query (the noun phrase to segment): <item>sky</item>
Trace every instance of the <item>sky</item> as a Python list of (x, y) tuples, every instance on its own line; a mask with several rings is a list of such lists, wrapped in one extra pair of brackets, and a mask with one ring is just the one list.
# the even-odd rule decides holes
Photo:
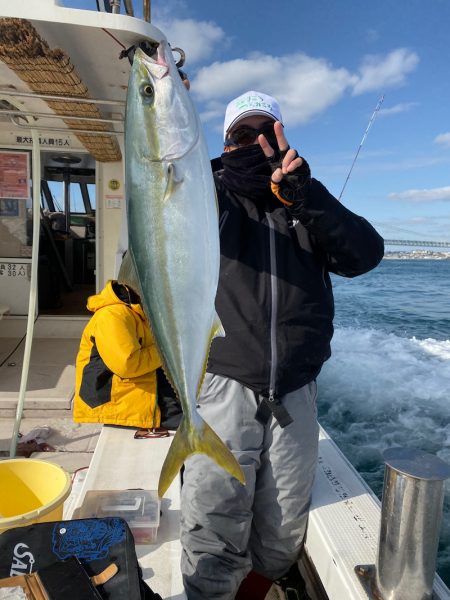
[[(339, 197), (358, 149), (359, 154), (341, 199), (349, 209), (367, 218), (385, 238), (450, 241), (450, 2), (446, 0), (381, 0), (374, 2), (359, 0), (276, 0), (229, 0), (222, 2), (207, 0), (154, 0), (152, 4), (152, 23), (162, 30), (173, 47), (181, 47), (186, 53), (185, 69), (191, 81), (191, 94), (202, 121), (211, 157), (219, 156), (223, 148), (222, 132), (225, 107), (231, 99), (249, 90), (264, 92), (275, 97), (280, 102), (287, 140), (309, 163), (314, 177), (320, 180), (334, 196)], [(96, 10), (95, 0), (63, 0), (64, 6)], [(361, 142), (382, 95), (384, 100), (372, 121), (362, 147)], [(133, 0), (137, 15), (142, 2)]]

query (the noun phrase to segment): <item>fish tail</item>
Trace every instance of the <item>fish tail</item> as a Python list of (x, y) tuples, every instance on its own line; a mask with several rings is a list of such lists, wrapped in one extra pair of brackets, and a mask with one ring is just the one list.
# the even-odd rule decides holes
[(238, 480), (245, 485), (245, 477), (241, 467), (232, 453), (207, 423), (203, 419), (197, 427), (191, 426), (189, 429), (189, 421), (183, 417), (179, 427), (175, 435), (163, 465), (159, 479), (158, 494), (161, 499), (181, 468), (186, 459), (193, 454), (200, 453), (204, 453)]

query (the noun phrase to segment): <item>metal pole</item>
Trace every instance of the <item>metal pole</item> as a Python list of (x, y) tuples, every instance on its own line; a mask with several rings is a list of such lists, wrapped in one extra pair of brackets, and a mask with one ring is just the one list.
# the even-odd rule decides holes
[(42, 131), (47, 132), (54, 131), (63, 132), (67, 134), (72, 134), (76, 135), (81, 133), (85, 134), (94, 135), (109, 135), (113, 136), (118, 135), (123, 135), (125, 131), (98, 130), (100, 129), (80, 129), (76, 128), (74, 129), (59, 127), (35, 126), (22, 125), (16, 120), (22, 117), (18, 116), (11, 116), (10, 119), (13, 124), (17, 127), (23, 129), (31, 129), (37, 131)]
[(84, 116), (64, 115), (52, 113), (39, 113), (30, 111), (8, 110), (10, 109), (3, 110), (3, 108), (0, 112), (1, 115), (8, 115), (17, 116), (23, 118), (23, 116), (31, 116), (35, 118), (49, 118), (65, 120), (76, 121), (90, 121), (98, 123), (122, 124), (124, 119), (111, 119), (88, 117)]
[[(17, 403), (15, 420), (10, 445), (10, 458), (15, 458), (16, 454), (19, 432), (23, 414), (29, 373), (29, 369), (31, 354), (38, 293), (38, 268), (39, 246), (40, 238), (39, 234), (40, 228), (40, 193), (41, 167), (39, 138), (37, 132), (31, 131), (32, 143), (32, 201), (33, 229), (31, 273), (26, 335), (19, 392)], [(5, 99), (0, 94), (0, 100)]]
[(132, 0), (124, 0), (124, 2), (126, 13), (129, 16), (134, 16), (134, 12), (133, 7)]
[(151, 13), (150, 0), (143, 0), (143, 17), (146, 22), (150, 22), (151, 18)]
[(70, 220), (71, 222), (70, 215), (70, 167), (65, 167), (63, 176), (64, 186), (64, 201), (65, 223), (65, 230), (68, 235), (70, 232)]
[(450, 466), (435, 456), (419, 450), (403, 448), (393, 448), (385, 451), (384, 456), (386, 462), (376, 574), (376, 587), (383, 600), (431, 600), (442, 513), (444, 490), (444, 480), (450, 477)]
[(112, 11), (113, 14), (120, 14), (120, 0), (110, 0), (110, 4)]
[(37, 98), (47, 100), (56, 100), (68, 102), (95, 104), (103, 104), (124, 106), (126, 101), (100, 99), (86, 98), (71, 96), (42, 94), (35, 93), (13, 91), (7, 90), (2, 90), (1, 92), (2, 96), (7, 96), (33, 98)]

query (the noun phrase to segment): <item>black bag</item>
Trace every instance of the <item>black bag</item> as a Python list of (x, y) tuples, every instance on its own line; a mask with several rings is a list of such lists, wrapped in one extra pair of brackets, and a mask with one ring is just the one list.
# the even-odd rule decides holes
[(137, 560), (133, 536), (127, 524), (123, 519), (115, 517), (98, 518), (39, 523), (7, 530), (0, 535), (0, 579), (18, 575), (24, 575), (44, 569), (59, 561), (63, 561), (73, 557), (77, 558), (90, 577), (99, 574), (113, 562), (118, 568), (117, 574), (97, 588), (102, 598), (106, 600), (161, 600), (160, 596), (151, 591), (142, 578), (142, 572)]

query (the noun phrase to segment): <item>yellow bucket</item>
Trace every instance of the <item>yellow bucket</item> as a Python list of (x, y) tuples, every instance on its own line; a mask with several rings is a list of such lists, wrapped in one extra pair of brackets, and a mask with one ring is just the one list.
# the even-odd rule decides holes
[(16, 458), (0, 461), (0, 534), (5, 530), (35, 523), (53, 521), (62, 519), (64, 501), (69, 496), (71, 489), (71, 479), (68, 473), (59, 466), (50, 462), (37, 459)]

